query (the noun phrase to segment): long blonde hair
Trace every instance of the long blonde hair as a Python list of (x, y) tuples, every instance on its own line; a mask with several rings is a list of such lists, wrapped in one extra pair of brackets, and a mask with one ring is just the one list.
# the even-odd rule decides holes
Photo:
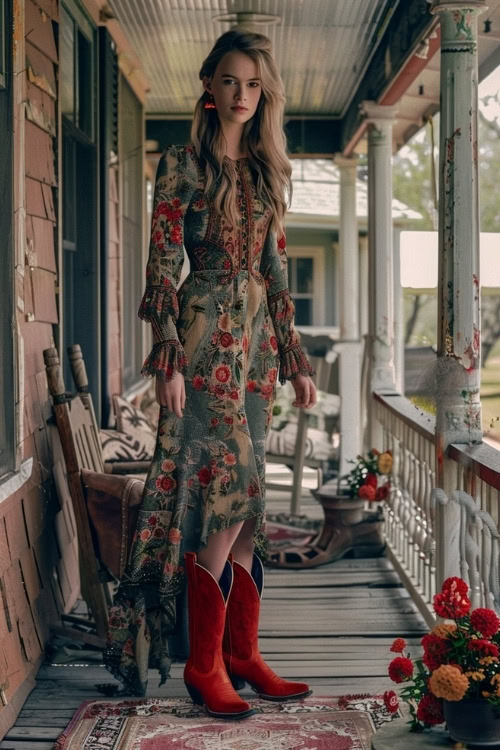
[[(212, 77), (221, 59), (229, 52), (237, 50), (245, 54), (257, 63), (262, 88), (262, 92), (255, 114), (244, 126), (242, 140), (246, 146), (250, 165), (256, 175), (256, 190), (259, 199), (272, 210), (271, 227), (279, 233), (283, 232), (285, 215), (291, 201), (292, 192), (291, 165), (286, 153), (286, 138), (283, 128), (285, 97), (283, 82), (272, 56), (270, 39), (262, 34), (233, 28), (219, 37), (200, 69), (199, 78)], [(191, 131), (191, 140), (206, 176), (206, 192), (214, 183), (218, 186), (216, 192), (215, 207), (233, 226), (240, 223), (236, 202), (236, 190), (235, 173), (224, 159), (226, 151), (226, 144), (216, 109), (206, 109), (205, 104), (209, 98), (209, 93), (205, 91), (196, 103)]]

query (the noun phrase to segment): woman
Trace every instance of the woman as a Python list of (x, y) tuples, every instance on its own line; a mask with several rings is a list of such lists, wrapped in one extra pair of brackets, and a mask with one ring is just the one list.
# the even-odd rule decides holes
[[(209, 714), (223, 718), (244, 718), (254, 712), (235, 690), (248, 682), (263, 699), (282, 700), (309, 695), (308, 685), (283, 681), (262, 661), (257, 644), (258, 615), (263, 582), (261, 556), (265, 554), (265, 437), (270, 423), (279, 370), (280, 383), (291, 379), (296, 395), (295, 406), (309, 408), (316, 404), (316, 389), (310, 376), (314, 374), (293, 325), (294, 307), (288, 288), (286, 249), (283, 222), (286, 209), (285, 194), (291, 190), (291, 167), (286, 155), (283, 128), (284, 95), (282, 82), (271, 55), (269, 39), (262, 35), (233, 29), (220, 37), (199, 71), (204, 89), (195, 109), (190, 146), (171, 146), (162, 154), (157, 173), (146, 291), (138, 315), (152, 324), (154, 345), (142, 372), (155, 377), (160, 413), (157, 447), (147, 481), (129, 565), (111, 610), (106, 666), (135, 694), (145, 694), (148, 665), (160, 669), (163, 683), (168, 675), (176, 632), (176, 598), (188, 582), (190, 654), (183, 675), (192, 700), (204, 706)], [(177, 292), (186, 247), (192, 271)]]

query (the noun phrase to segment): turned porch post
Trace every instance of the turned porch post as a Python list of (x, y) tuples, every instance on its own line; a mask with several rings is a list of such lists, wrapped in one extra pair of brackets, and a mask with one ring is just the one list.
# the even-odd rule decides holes
[(477, 134), (478, 80), (477, 45), (477, 15), (488, 6), (482, 0), (435, 0), (430, 11), (439, 15), (441, 30), (441, 95), (440, 140), (438, 333), (438, 353), (440, 360), (436, 377), (438, 456), (440, 466), (444, 452), (450, 443), (473, 443), (482, 441), (481, 411), (479, 394), (480, 382), (480, 311)]
[(356, 458), (361, 449), (361, 349), (359, 323), (359, 248), (356, 199), (357, 157), (345, 157), (339, 154), (334, 158), (340, 174), (339, 270), (340, 322), (340, 341), (334, 348), (339, 354), (339, 388), (342, 401), (340, 424), (341, 441), (340, 474), (346, 474), (350, 469), (349, 461)]
[(371, 350), (369, 386), (371, 391), (395, 392), (394, 352), (393, 247), (392, 206), (392, 126), (396, 111), (396, 107), (379, 105), (373, 102), (365, 101), (362, 106), (369, 126), (368, 139), (368, 218), (369, 252), (369, 345)]
[[(438, 359), (433, 384), (437, 410), (436, 432), (437, 484), (448, 492), (457, 489), (457, 475), (455, 463), (445, 457), (449, 443), (476, 443), (482, 440), (480, 395), (480, 310), (477, 134), (478, 80), (477, 41), (477, 15), (487, 7), (483, 0), (449, 1), (434, 0), (430, 11), (439, 15), (441, 30), (441, 84), (439, 198)], [(446, 577), (460, 574), (458, 562), (454, 553), (461, 509), (454, 503), (447, 503), (438, 510), (436, 521), (436, 584), (438, 590)]]

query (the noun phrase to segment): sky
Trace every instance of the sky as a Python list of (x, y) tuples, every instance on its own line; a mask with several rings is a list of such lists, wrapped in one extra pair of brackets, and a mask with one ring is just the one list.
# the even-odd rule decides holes
[[(431, 288), (437, 286), (437, 272), (438, 238), (436, 232), (401, 232), (401, 283), (403, 287), (421, 288)], [(480, 240), (480, 277), (482, 286), (493, 287), (500, 287), (500, 264), (499, 260), (500, 242), (500, 233), (481, 233)], [(479, 107), (487, 119), (500, 119), (500, 106), (497, 102), (491, 103), (487, 106), (480, 100), (487, 96), (495, 96), (500, 90), (500, 67), (497, 68), (479, 84)], [(425, 135), (423, 128), (415, 139), (423, 139)], [(404, 146), (400, 153), (405, 156)]]

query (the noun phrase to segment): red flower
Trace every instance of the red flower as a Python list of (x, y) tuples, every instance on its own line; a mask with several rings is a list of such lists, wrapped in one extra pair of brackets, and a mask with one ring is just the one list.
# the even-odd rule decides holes
[(209, 467), (206, 466), (201, 468), (198, 472), (198, 478), (202, 486), (208, 486), (209, 483), (211, 478), (211, 471)]
[(383, 697), (384, 703), (387, 710), (390, 714), (397, 712), (399, 707), (399, 703), (397, 695), (394, 691), (385, 691)]
[(160, 490), (164, 492), (168, 492), (176, 486), (176, 482), (171, 476), (165, 475), (160, 475), (156, 480), (156, 487)]
[(376, 488), (378, 483), (378, 479), (377, 475), (372, 473), (368, 473), (365, 478), (364, 480), (364, 484), (367, 485), (372, 486)]
[(396, 657), (389, 665), (388, 672), (391, 680), (396, 683), (400, 683), (409, 679), (413, 676), (413, 671), (414, 669), (412, 661), (406, 657)]
[(500, 625), (500, 621), (494, 610), (483, 608), (477, 608), (470, 614), (471, 624), (474, 629), (478, 631), (486, 638), (492, 637), (494, 635), (498, 632)]
[(151, 515), (148, 520), (148, 524), (152, 526), (156, 525), (156, 524), (158, 520), (156, 516), (155, 515)]
[(406, 649), (407, 645), (406, 641), (402, 638), (396, 638), (390, 648), (390, 651), (393, 652), (397, 653), (401, 653)]
[(228, 424), (233, 424), (233, 417), (228, 416), (224, 416), (224, 422)]
[(423, 636), (421, 643), (424, 649), (423, 663), (432, 671), (436, 669), (444, 663), (443, 657), (449, 652), (450, 648), (449, 643), (444, 639), (436, 635), (430, 633)]
[(442, 701), (436, 697), (430, 692), (422, 697), (418, 705), (417, 712), (417, 719), (427, 725), (436, 725), (444, 722), (443, 707)]
[(437, 615), (444, 618), (459, 619), (468, 614), (471, 604), (468, 598), (460, 593), (457, 587), (452, 585), (452, 587), (434, 596), (434, 609)]
[(204, 384), (204, 379), (202, 376), (196, 375), (193, 379), (192, 383), (194, 388), (197, 390), (201, 390)]
[(277, 373), (277, 369), (275, 368), (269, 369), (268, 376), (270, 383), (274, 383), (276, 381)]
[(275, 351), (277, 351), (278, 346), (277, 345), (277, 340), (275, 336), (274, 335), (270, 337), (270, 341), (272, 349)]
[(382, 501), (386, 499), (389, 493), (390, 485), (391, 484), (387, 483), (377, 488), (376, 493), (376, 498), (374, 498), (378, 501)]
[(182, 231), (181, 231), (180, 227), (174, 226), (172, 228), (170, 232), (170, 243), (174, 245), (182, 245), (183, 243)]
[(358, 491), (358, 497), (362, 499), (367, 499), (365, 500), (371, 501), (375, 500), (376, 496), (376, 490), (373, 486), (364, 484), (360, 487)]
[(284, 234), (282, 234), (278, 241), (278, 248), (283, 250), (286, 249), (286, 235)]
[(489, 641), (481, 639), (473, 639), (468, 642), (468, 649), (472, 651), (476, 651), (480, 652), (481, 656), (492, 656), (496, 658), (499, 656), (499, 650), (497, 645)]
[(255, 391), (256, 385), (257, 387), (257, 382), (253, 380), (249, 380), (247, 383), (247, 385), (246, 389), (251, 392)]
[(230, 398), (233, 400), (238, 400), (239, 396), (239, 394), (237, 390), (234, 390), (230, 392)]
[(461, 596), (465, 596), (468, 592), (469, 588), (466, 582), (462, 579), (458, 577), (449, 577), (443, 582), (442, 587), (442, 592), (449, 591), (457, 591)]
[(216, 369), (215, 374), (216, 377), (219, 382), (226, 382), (229, 380), (230, 376), (230, 372), (229, 368), (225, 365), (221, 365)]
[(228, 347), (233, 343), (233, 338), (231, 334), (227, 332), (224, 332), (220, 337), (220, 342), (222, 346), (227, 348)]

